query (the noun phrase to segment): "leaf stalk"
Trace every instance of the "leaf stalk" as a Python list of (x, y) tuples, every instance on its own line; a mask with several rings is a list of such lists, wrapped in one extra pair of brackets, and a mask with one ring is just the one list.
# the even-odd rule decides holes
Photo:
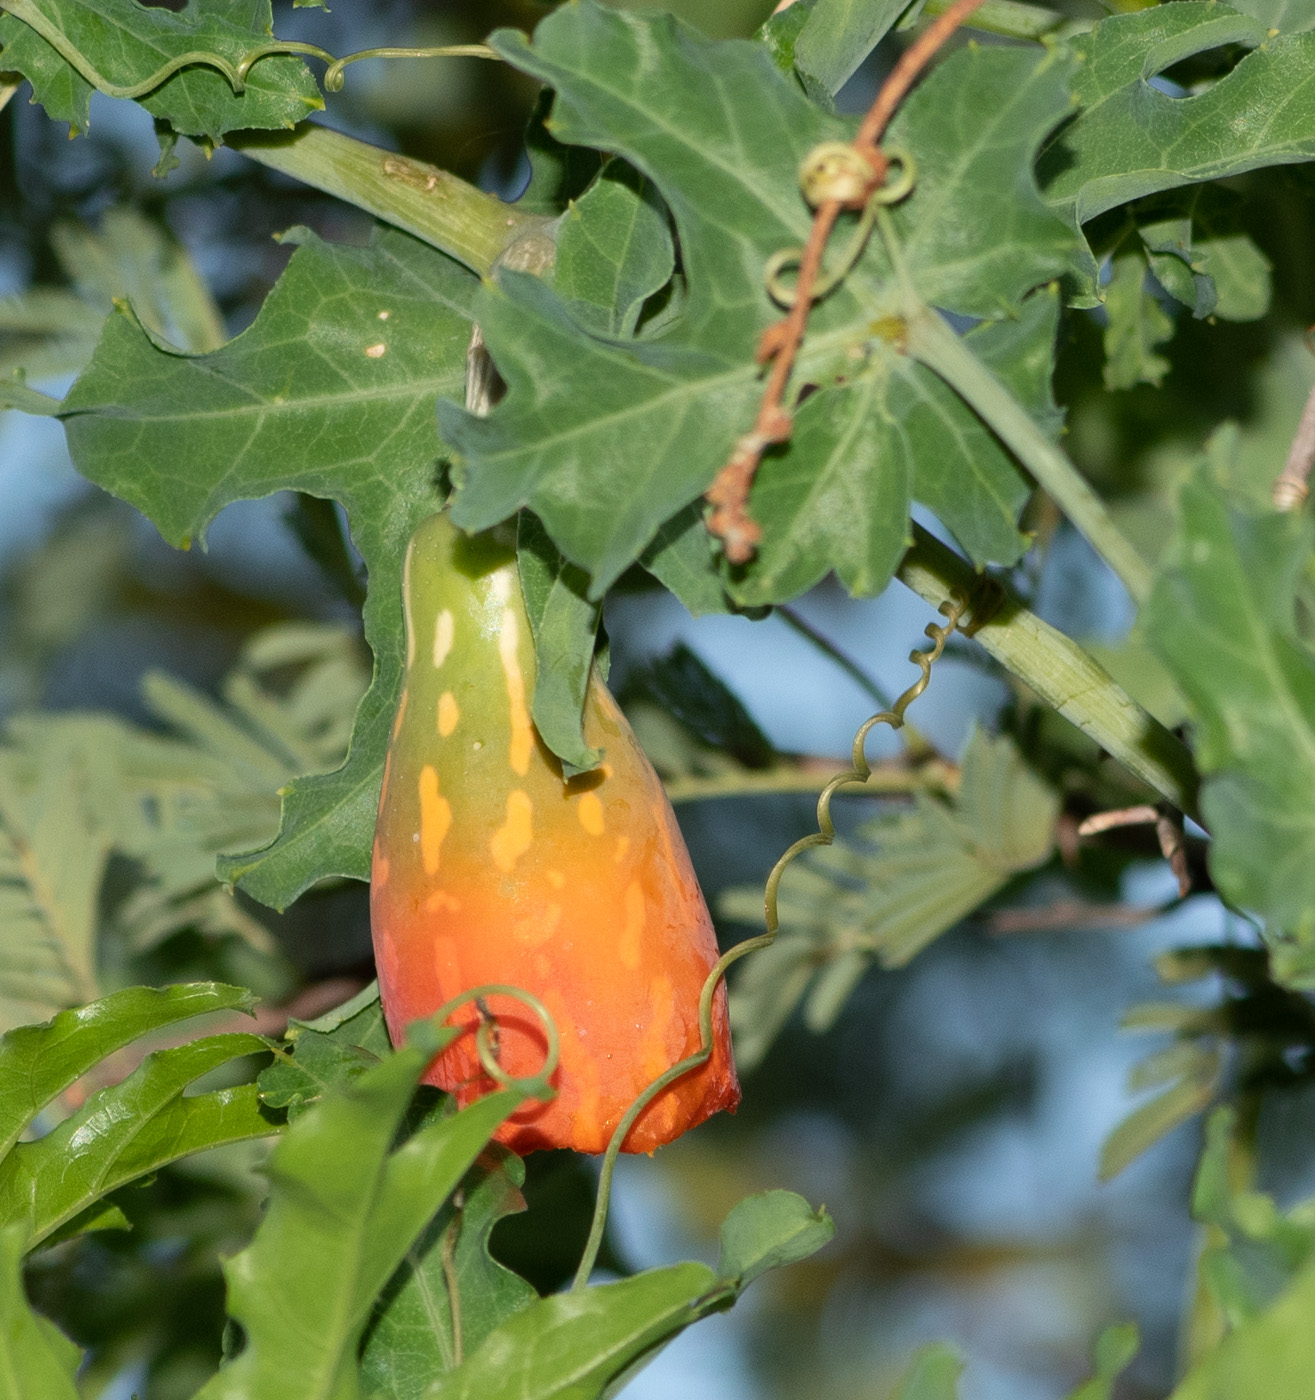
[(440, 249), (483, 277), (513, 245), (535, 236), (547, 238), (548, 219), (523, 213), (440, 168), (383, 150), (321, 126), (305, 123), (291, 133), (247, 132), (228, 134), (227, 144), (255, 161), (352, 204)]
[[(976, 641), (1034, 692), (1175, 807), (1198, 822), (1197, 797), (1199, 780), (1188, 748), (1126, 693), (1086, 650), (1006, 594), (1000, 606), (972, 633)], [(937, 608), (954, 594), (980, 586), (981, 578), (968, 563), (915, 522), (913, 543), (895, 574), (909, 589)]]
[(1138, 607), (1149, 597), (1152, 576), (1150, 568), (1115, 525), (1101, 499), (1060, 449), (1053, 445), (1015, 398), (971, 351), (939, 314), (920, 302), (906, 311), (908, 352), (942, 378), (1000, 438), (1117, 575)]

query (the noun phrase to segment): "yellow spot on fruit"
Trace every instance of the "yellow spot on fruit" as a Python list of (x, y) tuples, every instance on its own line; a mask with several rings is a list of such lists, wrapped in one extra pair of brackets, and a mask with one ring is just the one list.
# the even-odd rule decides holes
[(444, 691), (439, 698), (437, 710), (437, 729), (441, 737), (446, 738), (452, 734), (458, 725), (460, 714), (458, 704), (450, 691)]
[(526, 687), (518, 656), (519, 640), (519, 627), (516, 613), (510, 608), (505, 608), (498, 643), (508, 691), (510, 731), (508, 761), (513, 771), (522, 777), (528, 774), (533, 748), (533, 727), (526, 701)]
[(419, 776), (418, 786), (420, 806), (420, 843), (422, 862), (426, 874), (432, 876), (438, 872), (441, 846), (451, 826), (452, 818), (451, 806), (446, 798), (440, 795), (438, 774), (432, 765), (424, 765)]
[(565, 887), (566, 881), (565, 876), (559, 871), (550, 869), (546, 873), (547, 878), (551, 887), (556, 890), (560, 890)]
[(438, 912), (442, 911), (457, 912), (461, 909), (461, 901), (443, 890), (436, 890), (426, 898), (424, 908), (429, 912)]
[(504, 825), (491, 837), (490, 850), (495, 865), (505, 873), (511, 873), (518, 859), (529, 849), (532, 842), (532, 821), (533, 809), (531, 800), (527, 793), (519, 789), (514, 789), (508, 794), (506, 806), (506, 819)]
[(441, 667), (451, 651), (454, 640), (455, 626), (452, 612), (448, 609), (442, 609), (436, 617), (433, 647), (433, 664), (436, 669)]
[(415, 633), (412, 614), (411, 576), (412, 560), (415, 546), (414, 538), (408, 546), (404, 559), (403, 576), (403, 596), (407, 662), (408, 669), (414, 662), (416, 650)]
[(577, 806), (577, 813), (581, 825), (588, 834), (600, 837), (604, 832), (604, 811), (600, 800), (595, 792), (589, 791), (580, 796)]
[(386, 885), (390, 867), (389, 857), (376, 853), (372, 871), (372, 882), (379, 887)]
[(624, 861), (628, 853), (630, 845), (630, 839), (626, 836), (621, 836), (617, 839), (614, 857), (614, 862), (619, 865)]
[(387, 346), (385, 342), (379, 342), (366, 348), (364, 353), (368, 358), (375, 359), (381, 358), (386, 354)]
[(625, 918), (624, 927), (618, 945), (618, 952), (623, 967), (630, 971), (636, 970), (640, 964), (642, 934), (644, 929), (646, 913), (644, 893), (639, 881), (630, 881), (625, 892)]

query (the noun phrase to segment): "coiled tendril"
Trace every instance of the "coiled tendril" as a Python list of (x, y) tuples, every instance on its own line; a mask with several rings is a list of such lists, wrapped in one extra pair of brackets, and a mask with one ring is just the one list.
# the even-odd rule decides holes
[(951, 634), (957, 629), (969, 637), (986, 615), (959, 627), (969, 601), (957, 592), (938, 609), (947, 621), (942, 625), (929, 623), (924, 632), (933, 644), (927, 651), (912, 649), (908, 658), (921, 669), (921, 675), (891, 706), (868, 719), (858, 730), (852, 743), (851, 769), (836, 776), (823, 788), (817, 803), (817, 830), (792, 844), (776, 862), (766, 881), (764, 896), (765, 933), (741, 942), (721, 956), (710, 972), (702, 988), (699, 1005), (700, 1047), (649, 1084), (631, 1105), (614, 1132), (602, 1160), (596, 1203), (589, 1236), (570, 1291), (583, 1290), (595, 1265), (605, 1230), (616, 1160), (632, 1127), (651, 1102), (673, 1083), (708, 1062), (713, 1052), (712, 1004), (718, 986), (734, 962), (775, 942), (779, 930), (778, 887), (787, 867), (807, 849), (833, 844), (836, 832), (830, 809), (833, 796), (843, 787), (865, 783), (872, 774), (865, 752), (866, 739), (873, 728), (884, 723), (895, 729), (903, 728), (905, 709), (927, 689), (933, 664), (939, 659)]
[[(829, 272), (820, 272), (809, 293), (812, 300), (822, 299), (848, 276), (858, 261), (869, 238), (879, 208), (899, 202), (911, 192), (916, 180), (916, 166), (910, 152), (895, 148), (884, 149), (885, 177), (879, 181), (866, 155), (849, 142), (829, 141), (815, 147), (805, 156), (799, 171), (799, 185), (809, 206), (815, 209), (828, 202), (839, 203), (843, 208), (860, 210), (860, 217), (835, 269)], [(763, 274), (770, 297), (786, 310), (794, 306), (797, 292), (782, 281), (784, 272), (798, 269), (805, 254), (801, 247), (778, 250), (767, 261)]]
[[(526, 1097), (548, 1102), (556, 1096), (556, 1090), (550, 1082), (559, 1065), (560, 1043), (557, 1028), (544, 1003), (535, 995), (523, 989), (505, 984), (484, 984), (463, 992), (443, 1004), (428, 1019), (429, 1024), (447, 1029), (448, 1018), (463, 1006), (474, 1002), (480, 1017), (475, 1039), (476, 1051), (482, 1071), (503, 1089), (515, 1090)], [(541, 1025), (547, 1043), (543, 1063), (534, 1075), (521, 1077), (510, 1075), (498, 1061), (495, 1035), (498, 1018), (487, 1008), (486, 998), (494, 995), (506, 996), (529, 1008)]]

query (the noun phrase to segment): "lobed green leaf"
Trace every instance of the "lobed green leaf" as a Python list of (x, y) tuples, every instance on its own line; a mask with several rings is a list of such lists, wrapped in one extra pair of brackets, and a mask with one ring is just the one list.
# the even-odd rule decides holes
[(191, 357), (164, 353), (124, 314), (110, 319), (94, 360), (64, 401), (70, 449), (81, 472), (145, 512), (172, 544), (201, 540), (208, 523), (225, 504), (289, 488), (342, 501), (370, 577), (364, 630), (375, 657), (375, 680), (360, 704), (347, 763), (336, 771), (292, 782), (285, 793), (281, 834), (271, 847), (227, 860), (220, 873), (266, 903), (282, 908), (310, 884), (331, 874), (365, 879), (388, 730), (400, 688), (403, 653), (400, 572), (406, 542), (417, 524), (441, 505), (433, 400), (463, 384), (475, 278), (442, 255), (403, 234), (382, 229), (368, 248), (328, 245), (307, 233), (251, 328), (214, 354)]
[(623, 161), (609, 160), (588, 190), (568, 207), (559, 227), (552, 284), (569, 312), (586, 329), (598, 335), (626, 337), (634, 333), (646, 300), (668, 283), (674, 269), (674, 250), (667, 213), (651, 181)]
[(835, 1226), (824, 1207), (816, 1211), (801, 1197), (791, 1191), (773, 1190), (745, 1198), (732, 1209), (721, 1227), (721, 1254), (717, 1270), (722, 1278), (735, 1280), (741, 1288), (770, 1270), (810, 1257), (834, 1238)]
[(1246, 509), (1233, 504), (1201, 474), (1182, 489), (1179, 532), (1170, 547), (1145, 616), (1146, 638), (1171, 671), (1188, 702), (1193, 720), (1193, 750), (1203, 775), (1202, 812), (1214, 838), (1209, 857), (1212, 874), (1223, 897), (1256, 911), (1305, 947), (1315, 935), (1309, 912), (1315, 905), (1315, 812), (1308, 797), (1315, 779), (1315, 658), (1295, 634), (1296, 578), (1309, 559), (1312, 545), (1309, 523), (1298, 516)]
[(910, 5), (910, 0), (844, 0), (818, 0), (794, 43), (793, 58), (795, 66), (827, 92), (834, 96)]
[(661, 1344), (707, 1313), (730, 1306), (736, 1291), (704, 1265), (690, 1262), (642, 1273), (620, 1281), (546, 1298), (530, 1304), (489, 1335), (468, 1359), (425, 1391), (430, 1400), (595, 1400)]
[(159, 989), (138, 987), (125, 989), (73, 1010), (62, 1012), (43, 1025), (17, 1027), (0, 1038), (0, 1159), (9, 1152), (36, 1115), (56, 1097), (113, 1052), (154, 1031), (198, 1015), (225, 1010), (251, 1011), (254, 1000), (246, 990), (214, 983), (200, 983)]
[[(367, 1393), (385, 1400), (418, 1400), (438, 1376), (447, 1372), (501, 1324), (538, 1298), (533, 1286), (490, 1257), (489, 1233), (499, 1220), (526, 1207), (519, 1190), (526, 1172), (520, 1157), (491, 1145), (463, 1180), (439, 1214), (407, 1252), (406, 1259), (380, 1295), (365, 1337), (361, 1360), (362, 1377)], [(455, 1315), (451, 1302), (454, 1290), (460, 1304)], [(457, 1317), (460, 1330), (460, 1349), (456, 1343)]]
[[(173, 60), (213, 52), (233, 67), (272, 39), (272, 16), (269, 0), (214, 0), (179, 11), (122, 0), (85, 0), (73, 6), (54, 0), (6, 0), (0, 27), (5, 66), (30, 79), (36, 99), (52, 118), (69, 122), (74, 135), (87, 130), (91, 95), (97, 87), (115, 97), (144, 82)], [(180, 133), (218, 141), (227, 130), (290, 128), (323, 105), (318, 88), (300, 57), (273, 55), (254, 64), (240, 95), (217, 68), (193, 61), (138, 98), (144, 108)]]
[[(811, 105), (758, 44), (706, 42), (672, 20), (634, 16), (582, 4), (557, 11), (538, 27), (533, 48), (517, 35), (495, 34), (494, 43), (511, 62), (555, 86), (554, 134), (618, 153), (657, 184), (678, 226), (687, 292), (661, 334), (628, 342), (589, 336), (541, 283), (506, 273), (484, 293), (476, 313), (509, 392), (487, 419), (440, 405), (442, 429), (459, 454), (454, 519), (467, 528), (484, 528), (529, 505), (567, 558), (588, 571), (597, 597), (710, 482), (753, 417), (762, 385), (753, 359), (761, 332), (780, 315), (765, 291), (762, 269), (775, 252), (804, 243), (812, 218), (795, 185), (796, 165), (817, 142), (844, 138), (852, 127)], [(797, 440), (764, 468), (765, 559), (778, 576), (755, 599), (808, 585), (839, 555), (850, 585), (877, 592), (886, 582), (907, 526), (908, 464), (898, 453), (888, 468), (874, 448), (865, 485), (847, 494), (835, 485), (824, 511), (811, 513), (807, 487), (831, 460), (838, 472), (853, 426), (880, 401), (890, 406), (883, 448), (911, 417), (928, 425), (909, 427), (926, 480), (912, 480), (913, 494), (956, 514), (952, 525), (976, 558), (1016, 558), (1022, 547), (1014, 523), (1026, 487), (1006, 454), (941, 382), (899, 353), (900, 323), (892, 313), (884, 253), (874, 239), (854, 272), (817, 308), (798, 376), (834, 394), (814, 408)], [(912, 277), (924, 297), (975, 316), (1007, 317), (1030, 288), (1079, 264), (1074, 232), (1042, 204), (1029, 168), (1038, 141), (1068, 111), (1066, 59), (1001, 49), (958, 54), (918, 90), (896, 127), (918, 173), (914, 193), (894, 213)], [(856, 512), (873, 521), (866, 549), (845, 544)], [(968, 227), (947, 211), (972, 206), (976, 216)], [(860, 396), (862, 415), (842, 404), (848, 394)], [(822, 522), (799, 535), (802, 515)], [(968, 470), (972, 503), (958, 485)], [(948, 442), (952, 464), (938, 465)], [(774, 496), (773, 470), (785, 486)]]
[(184, 1090), (197, 1079), (237, 1058), (268, 1051), (268, 1041), (251, 1034), (229, 1034), (201, 1038), (179, 1047), (153, 1052), (124, 1081), (98, 1091), (78, 1110), (43, 1137), (13, 1146), (0, 1168), (0, 1223), (24, 1223), (29, 1231), (28, 1248), (39, 1244), (113, 1191), (181, 1157), (219, 1145), (273, 1134), (278, 1126), (263, 1114), (253, 1085), (184, 1098)]
[[(1106, 210), (1160, 190), (1232, 176), (1257, 167), (1306, 161), (1315, 153), (1315, 39), (1308, 34), (1268, 39), (1265, 24), (1213, 0), (1184, 0), (1108, 19), (1072, 43), (1083, 61), (1072, 84), (1082, 112), (1053, 139), (1038, 169), (1051, 204), (1084, 223)], [(1254, 48), (1222, 79), (1196, 95), (1173, 96), (1150, 82), (1158, 73), (1194, 55), (1233, 43)]]
[(249, 1400), (275, 1394), (286, 1400), (342, 1400), (359, 1395), (357, 1352), (375, 1299), (404, 1258), (409, 1247), (463, 1177), (493, 1131), (522, 1099), (512, 1091), (487, 1095), (462, 1112), (425, 1125), (392, 1150), (421, 1072), (454, 1033), (421, 1026), (415, 1043), (337, 1089), (290, 1125), (269, 1161), (271, 1195), (266, 1214), (250, 1246), (226, 1264), (230, 1314), (245, 1329), (246, 1347), (203, 1388), (197, 1400)]

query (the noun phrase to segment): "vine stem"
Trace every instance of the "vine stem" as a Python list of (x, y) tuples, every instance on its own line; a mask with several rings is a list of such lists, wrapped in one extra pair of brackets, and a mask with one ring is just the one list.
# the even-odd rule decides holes
[(906, 343), (908, 352), (942, 378), (992, 429), (1114, 571), (1138, 606), (1145, 602), (1151, 587), (1151, 570), (1118, 529), (1101, 500), (1062, 451), (1051, 443), (1016, 399), (941, 317), (919, 300), (906, 307)]
[(766, 328), (755, 358), (771, 365), (753, 428), (736, 440), (729, 458), (705, 494), (711, 508), (706, 523), (710, 533), (721, 540), (729, 563), (744, 564), (754, 555), (762, 530), (748, 512), (748, 496), (765, 450), (790, 438), (794, 420), (783, 399), (805, 334), (812, 305), (823, 289), (819, 280), (823, 254), (840, 214), (847, 209), (864, 210), (881, 199), (889, 161), (878, 145), (891, 118), (927, 63), (983, 0), (954, 0), (947, 10), (933, 21), (902, 54), (866, 114), (852, 143), (839, 149), (851, 157), (842, 170), (835, 167), (835, 151), (809, 175), (813, 188), (805, 191), (816, 213), (800, 258), (794, 300), (785, 319)]

